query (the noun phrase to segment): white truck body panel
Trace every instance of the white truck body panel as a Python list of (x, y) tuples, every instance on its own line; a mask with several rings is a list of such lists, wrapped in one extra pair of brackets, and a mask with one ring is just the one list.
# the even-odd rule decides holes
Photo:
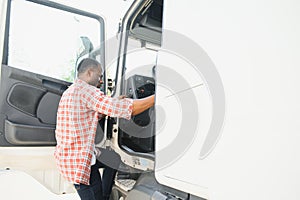
[[(205, 51), (214, 64), (221, 78), (224, 87), (226, 112), (222, 131), (216, 145), (208, 155), (201, 159), (199, 155), (208, 132), (209, 122), (212, 115), (208, 108), (203, 109), (204, 105), (210, 105), (206, 102), (208, 94), (205, 95), (205, 87), (210, 91), (210, 85), (205, 82), (206, 76), (203, 77), (204, 87), (193, 89), (198, 102), (199, 122), (199, 128), (195, 139), (186, 152), (175, 162), (162, 169), (157, 169), (156, 176), (159, 182), (212, 200), (231, 199), (299, 199), (300, 193), (298, 189), (300, 174), (299, 143), (300, 83), (300, 62), (299, 58), (300, 46), (300, 6), (299, 2), (291, 1), (280, 2), (274, 1), (182, 1), (165, 1), (163, 24), (164, 31), (169, 30), (179, 33), (191, 39)], [(158, 59), (158, 65), (167, 65), (171, 67), (186, 79), (190, 79), (194, 72), (181, 63), (172, 62), (161, 52)], [(172, 126), (166, 126), (160, 132), (159, 138), (156, 142), (157, 148), (164, 148), (176, 134)], [(171, 40), (168, 34), (163, 34), (162, 49), (169, 49), (176, 44), (182, 45), (180, 40)], [(158, 87), (156, 105), (166, 105), (164, 95), (168, 95), (162, 88)], [(178, 109), (171, 106), (163, 107), (167, 116), (182, 115), (179, 104)], [(156, 165), (160, 166), (166, 158), (158, 153), (156, 157)], [(168, 77), (158, 75), (157, 83), (163, 82)], [(181, 123), (180, 118), (173, 117), (175, 125)], [(157, 114), (157, 121), (164, 120), (169, 121), (169, 118), (163, 119)]]
[[(156, 141), (155, 164), (149, 160), (132, 156), (119, 148), (116, 134), (110, 143), (131, 167), (138, 158), (142, 164), (137, 169), (147, 169), (155, 166), (155, 176), (159, 183), (206, 199), (217, 200), (229, 199), (238, 200), (268, 199), (272, 200), (293, 199), (298, 200), (300, 196), (299, 186), (300, 174), (300, 147), (297, 143), (300, 139), (300, 78), (300, 61), (299, 57), (300, 47), (300, 3), (292, 0), (280, 1), (263, 0), (245, 1), (202, 1), (192, 0), (186, 1), (164, 1), (163, 20), (162, 45), (157, 54), (156, 89)], [(75, 191), (60, 179), (52, 157), (54, 147), (1, 147), (0, 156), (2, 170), (6, 167), (27, 172), (56, 194)], [(105, 20), (107, 40), (114, 37), (117, 32), (118, 22), (133, 1), (116, 1), (109, 4), (103, 1), (98, 3), (82, 1), (70, 1), (61, 0), (60, 2), (103, 16)], [(0, 1), (0, 43), (3, 48), (6, 1)], [(133, 57), (129, 62), (132, 66), (141, 64), (143, 60), (136, 61)], [(216, 120), (218, 118), (216, 131), (211, 131)], [(216, 90), (213, 79), (219, 84)], [(146, 64), (153, 63), (150, 57)], [(105, 49), (115, 55), (114, 50)], [(144, 74), (148, 74), (152, 71), (145, 71)], [(183, 142), (178, 144), (178, 138)]]

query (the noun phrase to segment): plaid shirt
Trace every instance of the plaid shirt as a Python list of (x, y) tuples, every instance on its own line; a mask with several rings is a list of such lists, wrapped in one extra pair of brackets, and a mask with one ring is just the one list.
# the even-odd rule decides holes
[(120, 117), (130, 119), (132, 111), (132, 100), (126, 98), (121, 100), (109, 97), (105, 95), (97, 88), (88, 84), (80, 79), (76, 79), (74, 83), (64, 92), (60, 101), (57, 114), (56, 136), (57, 144), (56, 149), (54, 154), (58, 168), (63, 177), (70, 182), (79, 184), (80, 183), (89, 185), (91, 161), (94, 149), (94, 142), (99, 115), (99, 113), (114, 117)]

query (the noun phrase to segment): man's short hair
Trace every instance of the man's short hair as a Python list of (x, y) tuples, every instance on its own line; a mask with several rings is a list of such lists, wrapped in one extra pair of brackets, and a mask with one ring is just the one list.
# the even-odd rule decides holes
[(98, 68), (100, 65), (100, 64), (97, 60), (90, 58), (84, 58), (83, 61), (82, 59), (78, 65), (77, 70), (78, 74), (84, 73), (86, 70), (92, 67), (94, 68)]

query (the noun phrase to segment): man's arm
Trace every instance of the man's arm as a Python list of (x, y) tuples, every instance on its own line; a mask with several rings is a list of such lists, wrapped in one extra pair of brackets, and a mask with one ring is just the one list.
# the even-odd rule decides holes
[(139, 114), (151, 107), (154, 106), (155, 95), (150, 96), (145, 98), (139, 99), (134, 99), (133, 101), (133, 105), (132, 116)]

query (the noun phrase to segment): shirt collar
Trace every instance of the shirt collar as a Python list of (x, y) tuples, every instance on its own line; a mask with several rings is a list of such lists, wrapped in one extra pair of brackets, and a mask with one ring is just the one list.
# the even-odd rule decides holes
[(74, 82), (74, 83), (82, 85), (84, 85), (89, 84), (84, 81), (78, 78), (76, 78)]

